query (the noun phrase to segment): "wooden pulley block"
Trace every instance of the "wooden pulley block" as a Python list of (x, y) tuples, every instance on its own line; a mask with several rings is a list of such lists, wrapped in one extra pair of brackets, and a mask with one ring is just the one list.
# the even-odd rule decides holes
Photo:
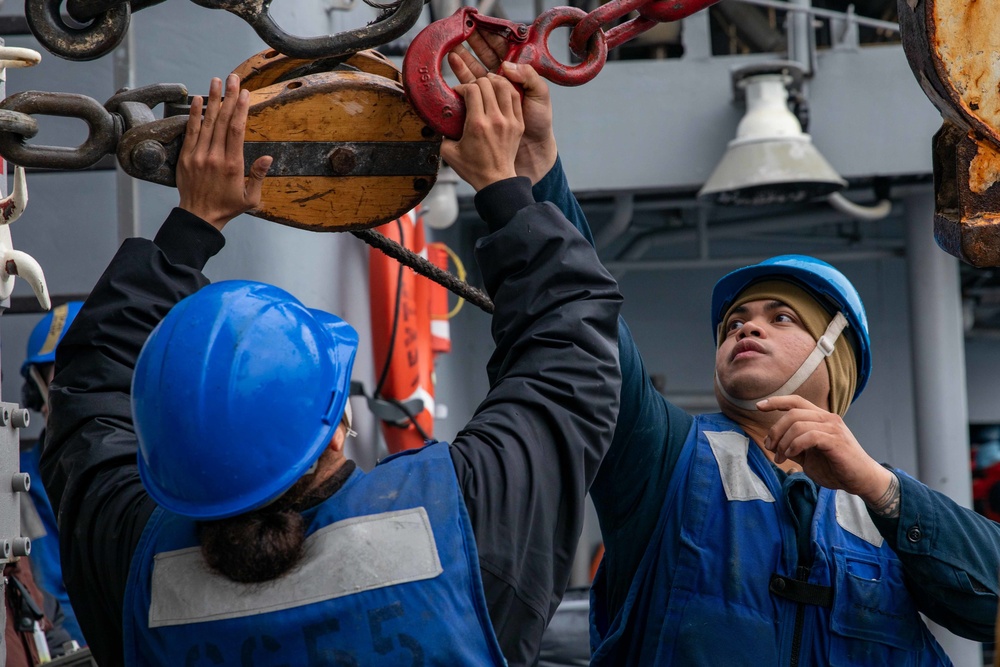
[[(318, 231), (341, 231), (367, 229), (394, 220), (417, 206), (434, 184), (439, 170), (441, 137), (423, 121), (411, 105), (399, 80), (357, 68), (314, 73), (265, 85), (251, 86), (249, 114), (245, 134), (244, 154), (247, 171), (258, 157), (269, 154), (274, 159), (263, 185), (261, 205), (251, 214), (289, 226)], [(117, 157), (122, 168), (135, 178), (175, 186), (175, 169), (188, 116), (176, 115), (128, 130), (118, 144)], [(253, 85), (280, 79), (278, 65), (258, 68), (247, 77)], [(385, 64), (377, 57), (359, 53), (347, 59), (378, 70)]]
[(271, 155), (274, 160), (263, 186), (261, 205), (254, 215), (287, 225), (320, 231), (336, 231), (374, 227), (395, 219), (412, 209), (426, 196), (437, 177), (441, 136), (426, 125), (410, 104), (399, 82), (368, 72), (337, 71), (318, 73), (251, 90), (244, 152), (248, 168), (258, 156)]
[(1000, 32), (996, 28), (1000, 15), (1000, 0), (897, 0), (903, 46), (912, 69), (924, 92), (942, 114), (945, 122), (933, 141), (935, 188), (935, 238), (943, 249), (968, 263), (978, 266), (1000, 266), (1000, 70), (996, 66), (996, 55), (1000, 50)]

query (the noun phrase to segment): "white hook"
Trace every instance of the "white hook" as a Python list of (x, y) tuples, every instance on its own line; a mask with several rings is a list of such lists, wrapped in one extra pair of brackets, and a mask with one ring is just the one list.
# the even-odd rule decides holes
[(12, 294), (16, 275), (24, 278), (33, 290), (39, 303), (44, 310), (50, 310), (51, 302), (43, 271), (37, 261), (25, 252), (14, 250), (9, 225), (24, 212), (28, 199), (25, 173), (23, 167), (16, 166), (14, 176), (14, 186), (12, 194), (0, 201), (0, 299), (6, 299)]
[(0, 46), (0, 68), (15, 68), (30, 67), (38, 64), (41, 59), (41, 54), (37, 51), (28, 48)]
[(51, 308), (51, 302), (43, 271), (37, 261), (27, 253), (9, 248), (3, 255), (3, 266), (2, 275), (5, 281), (9, 279), (12, 288), (13, 285), (13, 276), (19, 276), (25, 279), (32, 289), (41, 307), (46, 311)]

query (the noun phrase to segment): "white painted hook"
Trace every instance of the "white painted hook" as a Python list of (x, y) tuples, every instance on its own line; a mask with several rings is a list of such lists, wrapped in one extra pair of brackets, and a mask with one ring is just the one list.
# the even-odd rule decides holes
[(41, 54), (37, 51), (26, 48), (2, 46), (0, 49), (0, 68), (15, 68), (30, 67), (38, 64), (41, 59)]
[(25, 173), (22, 167), (16, 166), (14, 176), (14, 186), (12, 194), (0, 201), (0, 299), (7, 299), (12, 293), (16, 275), (24, 278), (35, 293), (36, 298), (44, 310), (48, 310), (52, 306), (43, 271), (37, 261), (26, 253), (14, 249), (10, 229), (10, 223), (17, 219), (25, 210), (28, 199)]
[(27, 253), (9, 248), (3, 255), (3, 265), (2, 276), (5, 281), (9, 279), (12, 288), (13, 284), (13, 276), (20, 276), (30, 285), (41, 307), (46, 311), (50, 309), (51, 302), (43, 271), (37, 261)]

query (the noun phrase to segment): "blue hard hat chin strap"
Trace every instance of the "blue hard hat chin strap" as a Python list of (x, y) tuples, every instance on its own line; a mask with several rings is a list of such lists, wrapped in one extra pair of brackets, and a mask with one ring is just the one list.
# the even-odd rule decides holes
[(797, 370), (782, 386), (772, 393), (752, 400), (738, 399), (726, 392), (721, 383), (716, 370), (714, 381), (716, 388), (722, 397), (728, 402), (736, 407), (752, 411), (757, 410), (757, 402), (766, 399), (794, 394), (801, 386), (815, 371), (826, 358), (833, 354), (837, 340), (848, 325), (848, 321), (842, 312), (838, 312), (831, 321), (824, 333), (817, 341), (814, 349)]

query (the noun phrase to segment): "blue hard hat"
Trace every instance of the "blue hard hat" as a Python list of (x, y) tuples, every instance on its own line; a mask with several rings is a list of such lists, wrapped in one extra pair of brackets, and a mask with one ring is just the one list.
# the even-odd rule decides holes
[(42, 318), (33, 329), (29, 337), (26, 352), (26, 357), (21, 367), (21, 374), (26, 377), (30, 366), (41, 364), (54, 363), (56, 348), (61, 341), (83, 305), (81, 301), (72, 301), (55, 307)]
[(849, 337), (853, 343), (858, 370), (858, 376), (853, 400), (860, 396), (870, 376), (872, 367), (871, 348), (867, 317), (859, 294), (847, 278), (838, 270), (826, 262), (804, 255), (782, 255), (767, 259), (760, 263), (738, 269), (721, 278), (714, 287), (712, 302), (712, 321), (713, 333), (718, 344), (718, 326), (731, 305), (744, 290), (752, 284), (763, 280), (776, 279), (788, 280), (802, 287), (815, 296), (819, 302), (834, 312), (841, 311), (849, 322)]
[(245, 281), (226, 281), (207, 286), (177, 304), (149, 336), (137, 360), (132, 383), (132, 412), (139, 444), (139, 474), (148, 492), (159, 505), (174, 513), (202, 520), (226, 518), (263, 506), (290, 488), (324, 452), (340, 420), (348, 400), (351, 371), (359, 339), (353, 327), (334, 315), (309, 309), (287, 292), (267, 284)]

